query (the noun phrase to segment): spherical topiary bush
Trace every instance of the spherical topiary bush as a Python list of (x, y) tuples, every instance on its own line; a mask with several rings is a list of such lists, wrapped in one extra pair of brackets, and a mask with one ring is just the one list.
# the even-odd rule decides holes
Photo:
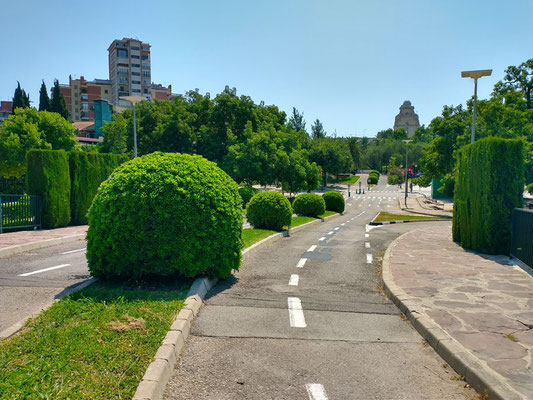
[(264, 229), (281, 230), (286, 226), (290, 226), (292, 217), (292, 208), (288, 199), (280, 193), (276, 192), (259, 192), (251, 198), (248, 204), (246, 213), (248, 221), (256, 228)]
[(325, 213), (326, 206), (324, 199), (320, 196), (316, 194), (310, 193), (305, 193), (297, 196), (293, 204), (294, 213), (300, 215), (312, 217), (316, 217)]
[(88, 213), (87, 256), (90, 273), (96, 277), (139, 278), (145, 276), (179, 274), (186, 277), (193, 277), (203, 274), (224, 278), (229, 276), (232, 270), (240, 268), (242, 233), (242, 221), (241, 200), (236, 183), (214, 163), (199, 156), (173, 153), (153, 153), (130, 161), (117, 168), (108, 179), (101, 184)]
[(247, 205), (249, 201), (258, 191), (259, 190), (251, 186), (243, 186), (245, 187), (240, 187), (238, 190), (243, 202), (242, 206), (243, 206), (244, 209)]
[(333, 211), (340, 213), (344, 212), (345, 206), (345, 202), (344, 198), (342, 194), (336, 191), (328, 191), (323, 194), (322, 198), (325, 200), (326, 210)]

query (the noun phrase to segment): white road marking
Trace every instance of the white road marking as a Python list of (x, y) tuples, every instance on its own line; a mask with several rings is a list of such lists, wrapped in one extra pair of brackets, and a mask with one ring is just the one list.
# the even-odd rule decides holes
[(340, 229), (339, 227), (335, 227), (334, 230), (337, 231)]
[(348, 204), (348, 206), (352, 206), (352, 204)]
[(367, 258), (366, 262), (368, 263), (372, 263), (373, 262), (373, 258), (372, 254), (366, 254), (366, 260)]
[(331, 235), (335, 232), (331, 231), (327, 233), (327, 235)]
[(291, 274), (290, 279), (288, 285), (293, 286), (298, 286), (299, 280), (299, 276), (296, 274)]
[(365, 238), (369, 238), (369, 234), (367, 233), (365, 233)]
[(298, 268), (303, 268), (307, 260), (307, 258), (301, 258), (298, 262), (296, 266)]
[(39, 273), (45, 272), (62, 268), (70, 266), (72, 264), (62, 264), (60, 265), (43, 269), (35, 271), (22, 274), (18, 275), (19, 276), (24, 277)]
[(365, 242), (365, 248), (370, 248), (370, 243), (369, 242)]
[(322, 241), (326, 239), (326, 237), (322, 237), (318, 240), (321, 241)]
[(317, 247), (317, 245), (313, 245), (306, 251), (309, 252), (313, 252)]
[(63, 255), (69, 254), (82, 251), (86, 251), (86, 248), (81, 248), (83, 249), (79, 249), (63, 252), (59, 254)]
[(328, 400), (328, 398), (325, 392), (324, 386), (320, 384), (313, 383), (311, 384), (306, 384), (306, 388), (310, 400)]
[(344, 226), (345, 224), (346, 223), (342, 223), (341, 226)]
[(300, 299), (296, 297), (288, 297), (288, 306), (290, 325), (291, 327), (300, 328), (304, 328), (307, 326), (306, 324)]

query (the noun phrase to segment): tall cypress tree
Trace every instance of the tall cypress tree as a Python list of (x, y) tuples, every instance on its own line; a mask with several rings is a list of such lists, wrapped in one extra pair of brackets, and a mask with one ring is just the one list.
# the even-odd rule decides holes
[(52, 95), (50, 105), (50, 111), (58, 113), (65, 119), (69, 120), (69, 112), (63, 95), (60, 90), (57, 78), (54, 82), (54, 86), (52, 90)]
[(51, 108), (50, 99), (48, 95), (46, 86), (43, 80), (42, 83), (40, 90), (39, 111), (50, 111)]
[(23, 89), (21, 89), (20, 82), (17, 81), (18, 85), (16, 89), (15, 90), (13, 100), (13, 107), (12, 109), (13, 113), (16, 108), (24, 108), (29, 107), (29, 97)]

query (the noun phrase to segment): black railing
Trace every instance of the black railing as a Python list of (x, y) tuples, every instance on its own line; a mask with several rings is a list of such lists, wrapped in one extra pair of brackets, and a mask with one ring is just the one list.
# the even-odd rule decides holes
[(5, 194), (0, 194), (0, 234), (7, 229), (34, 228), (38, 228), (41, 226), (42, 206), (41, 198), (38, 196)]
[(532, 268), (533, 268), (533, 210), (514, 208), (512, 215), (512, 228), (511, 249), (510, 254)]

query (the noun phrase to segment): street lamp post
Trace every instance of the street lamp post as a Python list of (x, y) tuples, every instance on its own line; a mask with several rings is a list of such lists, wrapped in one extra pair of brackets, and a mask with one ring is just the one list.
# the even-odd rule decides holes
[(471, 138), (471, 143), (475, 142), (475, 124), (476, 120), (477, 98), (477, 83), (478, 79), (484, 76), (491, 76), (492, 71), (491, 69), (485, 70), (463, 71), (461, 73), (462, 78), (473, 78), (475, 83), (474, 88), (474, 98), (473, 115), (472, 119)]
[(136, 103), (140, 102), (146, 99), (136, 96), (123, 96), (125, 97), (120, 97), (121, 100), (125, 100), (128, 101), (132, 104), (133, 112), (133, 122), (134, 144), (134, 158), (138, 157), (137, 156), (137, 141), (136, 114), (136, 106), (135, 108)]
[(408, 143), (412, 141), (413, 140), (404, 140), (402, 141), (406, 143), (406, 152), (405, 171), (405, 183), (404, 181), (405, 187), (405, 208), (407, 209), (408, 186)]

